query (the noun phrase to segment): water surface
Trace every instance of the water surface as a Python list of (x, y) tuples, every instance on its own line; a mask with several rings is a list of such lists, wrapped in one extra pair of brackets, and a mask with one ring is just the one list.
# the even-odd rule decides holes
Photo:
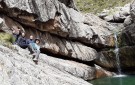
[(89, 83), (92, 83), (94, 85), (135, 85), (135, 76), (120, 76), (122, 77), (117, 76), (115, 77), (110, 77), (98, 79), (94, 80)]

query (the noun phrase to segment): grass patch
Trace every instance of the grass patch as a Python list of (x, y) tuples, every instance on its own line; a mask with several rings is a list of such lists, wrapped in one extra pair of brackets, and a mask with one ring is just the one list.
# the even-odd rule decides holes
[(75, 0), (76, 4), (80, 11), (84, 12), (85, 13), (89, 13), (90, 12), (94, 14), (95, 14), (99, 13), (103, 11), (103, 9), (109, 9), (120, 6), (123, 6), (128, 3), (132, 1), (133, 0)]
[(0, 33), (0, 41), (3, 41), (9, 43), (13, 43), (15, 40), (11, 34), (5, 33)]
[(5, 47), (12, 48), (12, 43), (14, 43), (15, 39), (14, 38), (11, 34), (5, 33), (0, 33), (0, 45), (7, 46)]

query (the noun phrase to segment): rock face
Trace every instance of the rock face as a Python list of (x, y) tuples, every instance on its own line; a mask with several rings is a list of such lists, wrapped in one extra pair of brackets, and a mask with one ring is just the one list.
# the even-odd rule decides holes
[[(127, 70), (130, 68), (132, 69), (133, 68), (134, 70), (135, 64), (135, 57), (134, 59), (135, 51), (134, 53), (135, 47), (133, 46), (124, 46), (126, 47), (121, 47), (119, 50), (120, 65), (122, 69)], [(117, 69), (117, 65), (116, 60), (117, 62), (115, 55), (116, 57), (115, 51), (113, 50), (109, 51), (104, 51), (100, 52), (100, 56), (99, 57), (96, 61), (96, 63), (103, 67), (107, 68), (108, 69)]]
[(133, 1), (130, 7), (130, 14), (131, 16), (129, 22), (131, 23), (129, 24), (125, 27), (125, 30), (123, 30), (122, 35), (123, 38), (128, 40), (125, 41), (126, 45), (133, 46), (135, 45), (135, 41), (134, 43), (135, 37), (135, 27), (134, 29), (135, 25), (135, 12), (134, 14), (135, 10), (134, 7), (135, 9), (135, 1)]
[[(98, 20), (100, 22), (97, 22), (91, 19), (91, 13), (90, 16), (86, 15), (86, 18), (84, 15), (77, 11), (72, 8), (70, 8), (66, 7), (63, 3), (71, 1), (72, 3), (72, 0), (63, 0), (65, 1), (57, 0), (51, 0), (53, 1), (48, 0), (44, 1), (44, 0), (39, 1), (33, 0), (25, 1), (27, 0), (21, 1), (16, 4), (16, 0), (11, 1), (9, 0), (4, 0), (0, 2), (2, 7), (1, 11), (5, 12), (7, 15), (13, 18), (17, 21), (25, 25), (29, 26), (34, 27), (34, 28), (44, 32), (45, 31), (52, 33), (65, 38), (72, 38), (72, 39), (80, 41), (89, 45), (93, 44), (94, 40), (96, 40), (92, 38), (96, 35), (98, 35), (99, 40), (98, 40), (97, 44), (107, 45), (107, 43), (105, 43), (105, 38), (106, 36), (111, 34), (111, 31), (113, 28), (110, 24), (100, 19), (93, 15), (92, 14), (92, 18), (94, 18)], [(58, 17), (55, 16), (57, 11), (61, 13), (62, 15)], [(55, 23), (55, 19), (56, 17), (59, 23)], [(86, 19), (91, 20), (87, 23), (86, 24)], [(99, 31), (95, 31), (95, 28), (100, 30)], [(53, 24), (61, 24), (59, 25), (53, 26), (55, 25)], [(97, 23), (96, 25), (93, 23)], [(100, 29), (101, 27), (103, 29)], [(100, 24), (102, 23), (103, 25)]]
[(122, 31), (121, 38), (121, 40), (125, 43), (121, 45), (128, 46), (134, 46), (135, 44), (134, 40), (135, 42), (135, 27), (134, 29), (135, 25), (135, 12), (134, 14), (135, 10), (134, 7), (135, 9), (135, 1), (133, 1), (130, 6), (130, 17), (127, 18), (127, 21), (124, 21), (128, 24), (124, 27), (126, 28)]
[[(70, 85), (88, 85), (90, 84), (80, 79), (81, 78), (85, 80), (90, 80), (96, 78), (98, 78), (103, 75), (107, 76), (106, 71), (101, 69), (102, 71), (102, 75), (98, 75), (98, 77), (96, 77), (97, 70), (95, 66), (89, 64), (95, 60), (98, 56), (98, 52), (97, 51), (106, 47), (114, 47), (114, 41), (111, 41), (113, 37), (108, 37), (109, 34), (110, 36), (115, 27), (111, 24), (107, 22), (92, 14), (83, 14), (77, 11), (76, 7), (74, 3), (74, 0), (20, 0), (0, 0), (0, 13), (1, 11), (0, 17), (1, 21), (0, 26), (0, 30), (11, 34), (12, 30), (16, 29), (21, 28), (22, 31), (26, 32), (26, 36), (28, 39), (30, 35), (33, 35), (36, 39), (37, 37), (41, 39), (41, 52), (42, 52), (49, 55), (53, 55), (53, 57), (48, 56), (41, 54), (40, 57), (39, 66), (35, 66), (30, 60), (30, 56), (28, 55), (28, 51), (21, 50), (19, 53), (12, 56), (13, 58), (11, 61), (9, 58), (9, 62), (16, 62), (15, 67), (13, 63), (12, 67), (19, 69), (14, 72), (15, 74), (9, 78), (7, 76), (7, 81), (11, 81), (9, 84), (12, 82), (16, 85), (19, 84), (26, 85), (23, 83), (27, 83), (26, 79), (25, 78), (30, 72), (30, 78), (26, 78), (28, 81), (32, 81), (34, 78), (36, 82), (32, 83), (30, 82), (31, 85), (36, 83), (42, 85), (46, 85), (45, 83), (52, 85), (61, 85), (65, 84)], [(11, 79), (11, 78), (15, 77), (14, 76), (20, 80), (15, 81)], [(24, 67), (22, 67), (23, 64), (27, 65), (28, 63), (28, 66)], [(78, 62), (89, 63), (87, 65)], [(53, 58), (54, 57), (64, 58), (63, 59)], [(19, 73), (24, 73), (26, 75), (26, 76), (22, 75)], [(22, 56), (21, 60), (20, 61), (19, 57)], [(21, 83), (21, 79), (24, 79), (22, 83)], [(54, 80), (54, 83), (49, 81)], [(11, 49), (4, 48), (4, 49), (9, 50)], [(4, 75), (8, 75), (6, 72)], [(28, 69), (28, 68), (33, 68), (29, 70)], [(8, 71), (12, 71), (12, 69)], [(99, 73), (100, 69), (98, 69)], [(27, 54), (22, 54), (25, 53)], [(67, 59), (69, 60), (64, 60)]]
[[(85, 14), (80, 13), (77, 9), (74, 3), (74, 0), (0, 0), (0, 31), (12, 34), (12, 30), (16, 29), (21, 28), (22, 31), (26, 32), (26, 36), (28, 39), (31, 34), (36, 38), (41, 38), (41, 52), (45, 54), (40, 54), (39, 65), (36, 66), (32, 61), (31, 57), (32, 57), (26, 49), (25, 50), (15, 46), (15, 49), (10, 49), (6, 47), (0, 46), (0, 75), (1, 73), (0, 81), (0, 85), (60, 85), (92, 85), (84, 80), (90, 80), (103, 77), (109, 76), (113, 76), (114, 74), (105, 70), (102, 67), (109, 69), (116, 69), (116, 60), (114, 51), (115, 43), (113, 32), (119, 30), (124, 29), (118, 37), (119, 51), (119, 55), (122, 69), (135, 68), (134, 58), (135, 52), (134, 53), (135, 47), (135, 0), (131, 5), (129, 4), (122, 7), (116, 7), (114, 13), (110, 15), (110, 11), (103, 12), (99, 17), (89, 13)], [(113, 21), (115, 23), (109, 23)]]
[(56, 68), (63, 72), (66, 72), (74, 76), (81, 78), (85, 80), (90, 80), (96, 78), (95, 75), (96, 70), (95, 67), (93, 67), (80, 63), (70, 60), (66, 60), (54, 58), (49, 56), (45, 56), (44, 54), (39, 55), (41, 56), (41, 58), (40, 62), (44, 63), (48, 63), (47, 64)]
[[(123, 29), (121, 33), (117, 36), (118, 38), (119, 53), (120, 63), (122, 70), (127, 70), (131, 69), (134, 70), (135, 65), (134, 61), (135, 61), (134, 57), (135, 53), (134, 51), (135, 47), (134, 49), (135, 45), (135, 15), (134, 11), (135, 13), (134, 7), (135, 9), (135, 2), (134, 0), (130, 6), (130, 13), (128, 14), (129, 16), (125, 19), (124, 23), (123, 23), (125, 27)], [(102, 67), (110, 69), (117, 69), (116, 57), (115, 57), (116, 55), (114, 51), (114, 49), (112, 49), (108, 50), (99, 52), (99, 58), (97, 58), (96, 63)]]
[(104, 10), (100, 15), (99, 13), (99, 17), (109, 22), (114, 22), (123, 23), (126, 18), (130, 15), (130, 4), (127, 4), (123, 7), (115, 7), (114, 9), (108, 10)]
[(106, 77), (110, 77), (115, 75), (117, 74), (107, 71), (101, 67), (97, 65), (95, 66), (96, 68), (96, 78), (102, 78), (108, 76)]
[[(37, 37), (42, 37), (41, 40), (42, 40), (41, 43), (42, 51), (47, 50), (53, 53), (54, 54), (59, 54), (64, 56), (69, 57), (75, 58), (80, 60), (89, 61), (94, 60), (97, 56), (98, 55), (95, 49), (88, 47), (78, 42), (73, 42), (73, 41), (62, 38), (60, 38), (47, 32), (42, 32), (35, 29), (33, 29), (29, 27), (28, 27), (25, 29), (18, 23), (7, 17), (3, 16), (0, 18), (4, 19), (4, 22), (2, 26), (4, 27), (0, 28), (5, 31), (10, 33), (11, 31), (9, 30), (13, 29), (17, 29), (16, 28), (19, 27), (26, 31), (27, 38), (29, 38), (30, 35), (34, 35), (35, 39)], [(14, 28), (12, 28), (13, 26)]]
[[(29, 85), (27, 84), (34, 85), (72, 85), (91, 85), (91, 84), (77, 77), (84, 77), (85, 79), (92, 78), (90, 74), (94, 72), (94, 70), (92, 71), (91, 67), (81, 64), (79, 64), (75, 62), (69, 61), (53, 58), (49, 56), (42, 54), (41, 54), (39, 62), (39, 65), (35, 65), (32, 61), (32, 57), (27, 50), (24, 50), (18, 47), (15, 47), (15, 49), (10, 49), (6, 47), (4, 47), (0, 45), (0, 75), (1, 73), (0, 80), (0, 84), (3, 85), (24, 85)], [(76, 75), (76, 77), (75, 77), (70, 74)]]
[(98, 54), (96, 50), (101, 49), (105, 47), (108, 47), (113, 46), (107, 38), (108, 35), (112, 34), (112, 30), (115, 28), (110, 24), (102, 20), (96, 16), (91, 14), (88, 14), (84, 15), (76, 10), (75, 9), (75, 5), (72, 4), (73, 0), (38, 0), (40, 1), (34, 0), (24, 0), (20, 1), (14, 0), (1, 0), (0, 3), (1, 6), (0, 11), (2, 14), (0, 17), (4, 20), (4, 24), (2, 28), (1, 29), (6, 32), (11, 33), (11, 30), (16, 29), (18, 27), (25, 31), (28, 38), (30, 35), (34, 35), (34, 37), (40, 37), (41, 39), (41, 43), (42, 51), (45, 52), (45, 49), (46, 50), (54, 54), (56, 54), (71, 58), (73, 58), (84, 61), (91, 61), (97, 58)]

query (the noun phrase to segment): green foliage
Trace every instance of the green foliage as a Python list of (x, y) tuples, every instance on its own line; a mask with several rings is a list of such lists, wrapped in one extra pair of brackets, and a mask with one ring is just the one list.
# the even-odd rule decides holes
[(15, 49), (13, 45), (11, 44), (14, 43), (15, 39), (11, 34), (5, 33), (0, 33), (0, 45), (2, 45), (11, 49)]
[(76, 4), (80, 11), (85, 12), (83, 13), (87, 13), (90, 12), (96, 14), (101, 12), (102, 11), (104, 10), (102, 9), (109, 9), (119, 6), (123, 6), (128, 3), (132, 1), (133, 0), (75, 0), (76, 2)]
[(0, 33), (0, 44), (3, 44), (1, 45), (6, 44), (12, 44), (15, 40), (11, 34), (4, 33)]

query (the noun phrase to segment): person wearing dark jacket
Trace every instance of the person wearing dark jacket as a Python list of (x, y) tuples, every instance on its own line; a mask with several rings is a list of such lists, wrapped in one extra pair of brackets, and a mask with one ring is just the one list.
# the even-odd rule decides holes
[(22, 48), (27, 48), (28, 46), (27, 39), (25, 37), (25, 33), (24, 32), (22, 33), (21, 34), (18, 39), (17, 42), (18, 45)]
[(32, 35), (29, 37), (31, 38), (27, 40), (28, 46), (28, 48), (30, 52), (30, 54), (33, 54), (34, 52), (33, 45), (35, 42)]
[(32, 35), (31, 34), (30, 39), (27, 40), (28, 46), (30, 43), (34, 43), (34, 39)]
[(18, 39), (21, 34), (21, 30), (18, 28), (17, 30), (13, 30), (12, 33), (15, 40), (13, 44), (17, 44)]

